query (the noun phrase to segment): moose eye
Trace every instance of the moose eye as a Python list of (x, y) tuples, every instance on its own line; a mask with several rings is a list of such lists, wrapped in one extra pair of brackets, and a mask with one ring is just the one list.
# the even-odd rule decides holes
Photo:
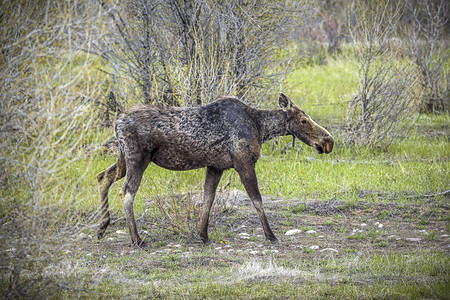
[(302, 125), (303, 124), (306, 124), (308, 122), (305, 120), (301, 120)]

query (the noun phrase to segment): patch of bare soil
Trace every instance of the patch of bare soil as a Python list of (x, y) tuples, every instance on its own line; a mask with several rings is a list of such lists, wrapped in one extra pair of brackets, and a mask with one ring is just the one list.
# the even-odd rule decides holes
[[(436, 203), (431, 199), (418, 199), (417, 204), (408, 204), (385, 201), (381, 203), (367, 202), (363, 195), (358, 203), (350, 204), (342, 200), (325, 201), (319, 200), (304, 201), (263, 198), (267, 217), (280, 244), (273, 244), (266, 241), (257, 214), (250, 201), (244, 193), (237, 193), (232, 203), (221, 206), (221, 210), (217, 211), (209, 227), (210, 238), (214, 241), (211, 245), (204, 246), (195, 232), (189, 233), (177, 233), (166, 229), (168, 224), (161, 223), (155, 226), (154, 221), (144, 216), (137, 221), (143, 237), (150, 246), (145, 250), (151, 255), (159, 256), (173, 254), (182, 257), (173, 263), (179, 267), (197, 265), (228, 265), (242, 262), (242, 258), (273, 256), (289, 258), (295, 255), (297, 259), (317, 258), (330, 256), (343, 257), (349, 254), (366, 253), (404, 252), (422, 249), (433, 249), (446, 252), (450, 251), (449, 223), (450, 207), (447, 202)], [(95, 243), (117, 253), (138, 250), (129, 245), (129, 239), (124, 220), (120, 220), (112, 225), (106, 239)], [(295, 229), (300, 229), (291, 235), (285, 235)], [(156, 268), (164, 268), (164, 264), (159, 263)], [(205, 255), (204, 251), (213, 251)]]

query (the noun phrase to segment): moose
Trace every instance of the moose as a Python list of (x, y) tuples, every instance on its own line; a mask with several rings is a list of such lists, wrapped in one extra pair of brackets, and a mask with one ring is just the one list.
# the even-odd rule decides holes
[(162, 168), (177, 171), (197, 169), (206, 167), (206, 176), (204, 184), (203, 206), (199, 234), (204, 244), (209, 243), (208, 226), (210, 211), (215, 198), (216, 190), (224, 170), (232, 168), (236, 171), (258, 214), (267, 241), (278, 242), (270, 227), (263, 208), (262, 199), (258, 186), (255, 165), (259, 158), (262, 145), (268, 140), (278, 136), (290, 135), (315, 148), (319, 154), (332, 152), (334, 142), (333, 138), (328, 131), (313, 121), (305, 112), (300, 109), (284, 94), (280, 93), (278, 99), (280, 110), (261, 110), (250, 107), (235, 97), (222, 97), (204, 106), (190, 108), (182, 107), (168, 107), (149, 105), (141, 105), (133, 107), (118, 116), (115, 127), (115, 132), (120, 154), (116, 162), (108, 168), (97, 175), (98, 186), (101, 199), (101, 222), (98, 231), (98, 239), (102, 238), (110, 222), (110, 214), (108, 208), (108, 190), (113, 183), (125, 177), (120, 194), (132, 243), (140, 248), (146, 246), (138, 234), (133, 207), (133, 203), (145, 170), (151, 161)]

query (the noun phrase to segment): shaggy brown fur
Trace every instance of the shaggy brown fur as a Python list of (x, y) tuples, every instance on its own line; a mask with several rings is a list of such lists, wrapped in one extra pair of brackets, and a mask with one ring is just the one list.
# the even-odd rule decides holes
[(224, 97), (205, 106), (192, 108), (137, 106), (120, 115), (116, 125), (116, 133), (120, 154), (116, 163), (97, 175), (102, 207), (102, 220), (98, 233), (99, 238), (103, 237), (110, 220), (108, 208), (108, 191), (113, 182), (126, 177), (120, 195), (125, 212), (132, 243), (139, 246), (144, 245), (138, 233), (133, 210), (133, 203), (144, 172), (150, 162), (164, 168), (177, 171), (194, 169), (206, 167), (203, 214), (201, 219), (200, 236), (205, 244), (209, 242), (207, 230), (210, 210), (214, 200), (217, 187), (224, 170), (234, 168), (238, 173), (243, 184), (259, 215), (266, 238), (274, 243), (278, 241), (271, 229), (264, 212), (261, 196), (258, 187), (255, 167), (263, 143), (275, 136), (292, 135), (314, 148), (320, 153), (331, 153), (334, 141), (329, 132), (317, 124), (304, 112), (294, 105), (286, 95), (280, 92), (279, 99), (280, 110), (258, 110), (250, 107), (234, 97)]

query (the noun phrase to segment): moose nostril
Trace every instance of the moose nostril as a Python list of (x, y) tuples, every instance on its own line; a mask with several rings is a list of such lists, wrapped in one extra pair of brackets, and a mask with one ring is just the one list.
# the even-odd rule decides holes
[(334, 140), (331, 136), (327, 136), (323, 138), (323, 142), (325, 153), (330, 153), (332, 151), (334, 144)]

